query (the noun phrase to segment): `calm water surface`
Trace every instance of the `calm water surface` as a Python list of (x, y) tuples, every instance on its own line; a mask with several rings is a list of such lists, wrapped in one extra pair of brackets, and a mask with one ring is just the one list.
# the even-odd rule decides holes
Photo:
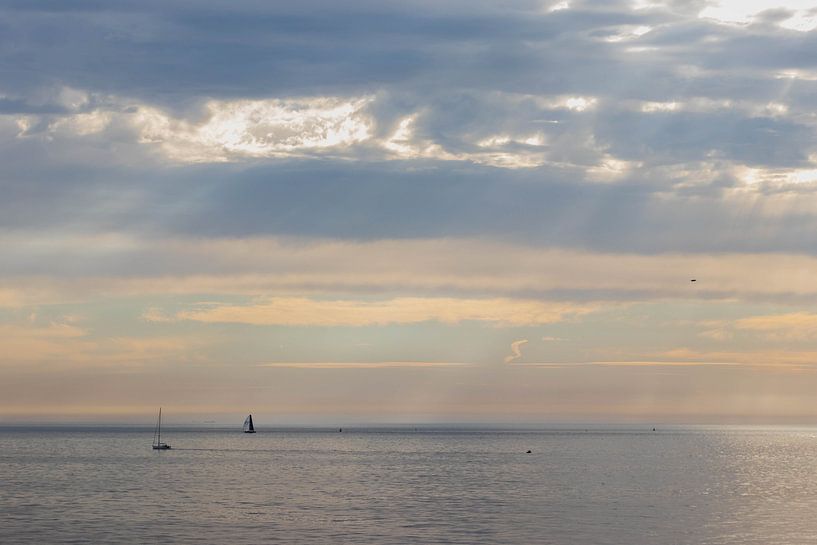
[(398, 430), (261, 430), (253, 436), (230, 430), (166, 430), (164, 437), (175, 449), (163, 452), (151, 451), (152, 430), (114, 429), (38, 429), (0, 428), (0, 543), (242, 543), (511, 544), (817, 544), (817, 429), (679, 428), (659, 431), (620, 429), (518, 431)]

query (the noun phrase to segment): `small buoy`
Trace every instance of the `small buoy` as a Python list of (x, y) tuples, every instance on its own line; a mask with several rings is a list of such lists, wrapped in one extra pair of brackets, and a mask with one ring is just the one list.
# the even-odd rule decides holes
[(527, 451), (525, 452), (529, 454), (533, 452), (531, 450), (527, 450)]
[(691, 279), (690, 282), (696, 282), (696, 279)]
[(339, 428), (339, 433), (342, 432), (342, 428)]
[(656, 428), (653, 428), (652, 431), (655, 432), (656, 430)]

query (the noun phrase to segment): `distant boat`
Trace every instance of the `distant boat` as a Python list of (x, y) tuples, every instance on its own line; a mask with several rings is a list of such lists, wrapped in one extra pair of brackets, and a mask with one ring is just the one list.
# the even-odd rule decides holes
[(246, 417), (246, 418), (243, 425), (243, 429), (244, 433), (256, 433), (256, 432), (253, 425), (252, 415), (251, 414)]
[(159, 413), (157, 424), (154, 433), (152, 448), (155, 450), (168, 450), (172, 448), (169, 444), (161, 442), (161, 407)]

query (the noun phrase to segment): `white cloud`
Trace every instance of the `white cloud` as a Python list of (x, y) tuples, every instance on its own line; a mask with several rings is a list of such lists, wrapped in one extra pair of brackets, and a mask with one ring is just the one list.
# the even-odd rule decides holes
[(623, 101), (619, 104), (625, 107), (646, 113), (693, 112), (697, 113), (722, 112), (730, 111), (752, 117), (775, 117), (784, 116), (790, 112), (790, 106), (779, 100), (773, 101), (763, 100), (759, 101), (727, 99), (713, 99), (705, 97), (693, 96), (676, 100), (663, 102), (649, 101)]
[(548, 8), (547, 9), (548, 12), (555, 12), (570, 9), (570, 2), (567, 0), (557, 2)]
[[(51, 144), (96, 136), (96, 140), (87, 140), (92, 145), (113, 141), (121, 148), (127, 145), (127, 134), (135, 136), (133, 144), (155, 151), (164, 159), (180, 163), (209, 163), (245, 161), (254, 159), (325, 156), (350, 159), (362, 157), (383, 159), (461, 161), (504, 168), (533, 168), (547, 163), (546, 148), (548, 136), (540, 130), (521, 128), (515, 133), (462, 135), (460, 145), (447, 147), (432, 139), (418, 134), (417, 125), (429, 112), (422, 110), (409, 113), (399, 119), (391, 133), (380, 137), (377, 130), (378, 120), (369, 109), (376, 97), (370, 96), (344, 97), (299, 97), (246, 100), (210, 100), (203, 105), (203, 114), (198, 118), (181, 117), (148, 103), (135, 103), (122, 97), (99, 97), (100, 106), (95, 109), (48, 115), (30, 114), (12, 116), (18, 138), (41, 138)], [(574, 96), (536, 97), (541, 107), (579, 112), (595, 107), (597, 101), (594, 97)], [(519, 98), (508, 94), (505, 99), (513, 101)]]
[(792, 15), (779, 23), (782, 27), (803, 32), (809, 31), (817, 28), (817, 7), (812, 0), (786, 0), (782, 2), (778, 0), (720, 0), (713, 2), (699, 13), (699, 17), (711, 19), (724, 23), (739, 24), (750, 24), (758, 14), (764, 11), (774, 9), (784, 9), (792, 12)]
[(402, 159), (429, 158), (443, 160), (457, 160), (457, 156), (446, 151), (442, 147), (430, 140), (418, 138), (415, 133), (415, 127), (419, 114), (415, 113), (405, 117), (400, 120), (395, 131), (379, 144), (382, 148)]
[(524, 344), (528, 343), (528, 339), (523, 339), (512, 342), (510, 348), (511, 354), (504, 358), (504, 363), (508, 364), (522, 357), (521, 348)]
[(605, 182), (610, 182), (618, 180), (625, 176), (641, 165), (639, 162), (619, 160), (612, 156), (604, 153), (599, 164), (587, 168), (586, 172), (590, 181)]
[(570, 110), (577, 111), (581, 112), (591, 108), (595, 107), (597, 100), (591, 97), (590, 98), (586, 97), (576, 96), (578, 97), (567, 97), (563, 103), (564, 107)]
[(641, 25), (635, 26), (628, 25), (620, 27), (619, 31), (604, 38), (604, 41), (616, 43), (619, 42), (633, 40), (638, 38), (651, 31), (653, 27)]
[(169, 158), (183, 162), (204, 162), (227, 161), (243, 157), (277, 157), (303, 154), (318, 150), (347, 147), (370, 139), (372, 121), (364, 110), (371, 100), (369, 96), (349, 99), (323, 97), (317, 98), (222, 101), (211, 101), (206, 104), (207, 117), (199, 123), (174, 118), (160, 110), (149, 106), (142, 106), (132, 115), (131, 122), (138, 131), (141, 142), (158, 145)]
[(674, 111), (680, 108), (678, 102), (644, 102), (641, 107), (641, 111), (646, 113)]
[(542, 149), (521, 149), (519, 145), (537, 148), (545, 144), (545, 135), (539, 132), (516, 135), (502, 134), (488, 136), (472, 143), (481, 150), (473, 152), (451, 152), (431, 140), (418, 138), (415, 133), (415, 125), (419, 114), (413, 114), (402, 119), (395, 130), (388, 138), (381, 142), (380, 146), (392, 154), (402, 159), (415, 159), (420, 158), (464, 161), (504, 168), (531, 168), (547, 163)]
[(91, 94), (83, 90), (64, 86), (57, 93), (55, 102), (71, 110), (77, 110), (87, 105), (90, 102)]
[[(97, 110), (85, 113), (80, 113), (60, 118), (49, 125), (49, 133), (63, 132), (80, 136), (85, 136), (99, 133), (107, 129), (114, 119), (114, 115), (110, 112), (100, 110)], [(26, 127), (31, 124), (24, 122)]]
[(744, 183), (751, 185), (761, 183), (780, 184), (805, 184), (817, 182), (817, 168), (795, 169), (771, 169), (744, 167), (739, 167), (735, 169), (738, 176)]
[(648, 9), (659, 6), (663, 4), (665, 0), (631, 0), (631, 6), (636, 10)]
[(817, 81), (817, 72), (806, 69), (790, 69), (777, 72), (774, 76), (777, 79), (787, 79), (807, 81)]

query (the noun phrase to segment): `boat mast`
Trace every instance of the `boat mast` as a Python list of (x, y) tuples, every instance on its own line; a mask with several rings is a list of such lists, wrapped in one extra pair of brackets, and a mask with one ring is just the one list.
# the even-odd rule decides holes
[(161, 407), (160, 407), (158, 423), (158, 444), (161, 445)]
[(158, 420), (157, 422), (157, 426), (154, 427), (154, 431), (153, 444), (155, 445), (156, 443), (158, 427)]

